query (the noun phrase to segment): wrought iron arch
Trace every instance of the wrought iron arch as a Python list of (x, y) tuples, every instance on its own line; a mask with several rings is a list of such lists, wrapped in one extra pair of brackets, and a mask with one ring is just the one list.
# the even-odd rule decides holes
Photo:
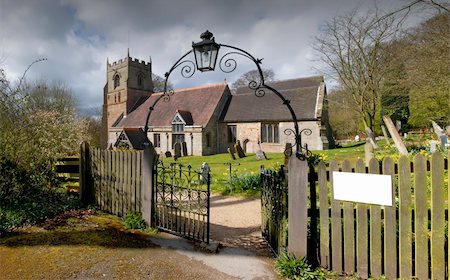
[[(252, 61), (255, 65), (258, 71), (260, 77), (259, 81), (250, 80), (248, 87), (253, 90), (256, 97), (261, 97), (265, 96), (266, 92), (271, 92), (280, 98), (283, 104), (288, 110), (294, 124), (294, 129), (289, 128), (284, 130), (284, 134), (288, 136), (293, 135), (295, 140), (294, 144), (296, 148), (295, 156), (301, 160), (305, 160), (311, 154), (306, 145), (302, 146), (302, 135), (308, 136), (312, 134), (311, 130), (307, 128), (299, 130), (298, 121), (297, 117), (290, 103), (290, 100), (285, 98), (278, 90), (271, 86), (266, 84), (263, 72), (261, 66), (263, 59), (256, 58), (248, 52), (240, 48), (224, 44), (217, 44), (222, 48), (230, 49), (219, 59), (219, 67), (222, 72), (227, 73), (231, 73), (237, 68), (238, 64), (233, 55), (242, 56)], [(165, 74), (164, 93), (157, 98), (149, 108), (144, 127), (144, 132), (146, 137), (149, 129), (148, 123), (152, 112), (157, 104), (162, 100), (169, 102), (170, 98), (175, 92), (172, 88), (168, 90), (168, 80), (170, 76), (177, 68), (181, 67), (180, 72), (184, 78), (189, 78), (193, 76), (196, 71), (196, 64), (191, 60), (185, 58), (194, 51), (191, 49), (179, 58)], [(285, 149), (285, 154), (290, 155), (290, 151)]]

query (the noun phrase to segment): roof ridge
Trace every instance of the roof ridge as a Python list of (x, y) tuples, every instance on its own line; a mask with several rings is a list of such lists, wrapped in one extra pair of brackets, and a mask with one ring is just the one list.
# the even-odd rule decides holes
[[(204, 85), (194, 87), (186, 88), (175, 89), (173, 90), (175, 93), (180, 92), (191, 91), (206, 88), (210, 88), (222, 86), (227, 86), (227, 83), (225, 82), (222, 82), (218, 83), (211, 83)], [(165, 93), (163, 92), (156, 92), (151, 95), (161, 95)]]

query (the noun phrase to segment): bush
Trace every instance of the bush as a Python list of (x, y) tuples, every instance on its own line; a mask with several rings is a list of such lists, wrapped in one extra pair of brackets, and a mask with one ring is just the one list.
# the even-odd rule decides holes
[(37, 165), (32, 168), (26, 169), (16, 164), (5, 157), (0, 157), (0, 233), (8, 231), (25, 223), (35, 223), (46, 219), (66, 210), (76, 208), (79, 202), (77, 198), (67, 196), (66, 192), (51, 169), (43, 165)]
[(130, 211), (129, 210), (124, 218), (124, 226), (128, 229), (139, 229), (143, 230), (147, 228), (146, 224), (141, 214), (136, 212)]
[(279, 257), (276, 259), (275, 266), (276, 269), (281, 276), (286, 277), (290, 279), (315, 280), (325, 280), (326, 278), (325, 273), (319, 270), (313, 270), (307, 262), (305, 258), (300, 258), (302, 259), (296, 258), (291, 254), (281, 253)]
[(232, 181), (233, 191), (239, 192), (248, 191), (259, 191), (260, 189), (260, 175), (258, 174), (252, 174), (246, 173), (248, 174), (233, 174), (231, 179)]

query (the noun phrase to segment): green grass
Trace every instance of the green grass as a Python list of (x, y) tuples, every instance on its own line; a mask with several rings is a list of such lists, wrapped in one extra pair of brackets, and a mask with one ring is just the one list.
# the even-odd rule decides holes
[[(278, 169), (280, 165), (284, 165), (284, 153), (267, 153), (268, 160), (258, 160), (254, 154), (249, 154), (244, 158), (231, 160), (229, 153), (207, 156), (190, 156), (178, 158), (177, 162), (186, 165), (191, 165), (194, 170), (200, 170), (202, 163), (207, 162), (211, 170), (211, 189), (213, 193), (246, 195), (251, 196), (258, 195), (258, 190), (242, 190), (236, 185), (230, 185), (230, 162), (231, 164), (231, 175), (238, 176), (245, 174), (258, 176), (261, 164), (267, 169)], [(321, 159), (327, 161), (335, 159), (341, 161), (347, 159), (354, 162), (359, 158), (364, 158), (364, 142), (350, 144), (338, 149), (319, 151), (313, 151), (314, 154), (320, 155)], [(164, 158), (163, 161), (166, 164), (173, 162), (173, 158)]]
[[(193, 169), (199, 171), (203, 163), (207, 162), (211, 170), (211, 190), (215, 193), (228, 194), (253, 195), (257, 195), (258, 191), (241, 192), (234, 186), (230, 185), (230, 162), (231, 164), (231, 174), (233, 175), (248, 174), (255, 175), (259, 174), (260, 166), (264, 165), (265, 168), (272, 169), (279, 168), (279, 166), (284, 164), (284, 154), (280, 153), (267, 153), (268, 160), (258, 160), (254, 154), (249, 154), (244, 158), (233, 160), (231, 159), (229, 154), (220, 154), (208, 156), (192, 156), (182, 157), (177, 160), (178, 163), (182, 163), (185, 165), (191, 165)], [(173, 162), (173, 158), (164, 158), (163, 161), (165, 164)]]

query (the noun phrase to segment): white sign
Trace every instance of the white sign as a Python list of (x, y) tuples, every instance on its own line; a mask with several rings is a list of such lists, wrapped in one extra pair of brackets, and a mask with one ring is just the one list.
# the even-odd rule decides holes
[(359, 173), (339, 172), (333, 171), (333, 198), (337, 200), (383, 205), (388, 206), (392, 206), (393, 202), (392, 193), (392, 180), (390, 175), (383, 175)]

